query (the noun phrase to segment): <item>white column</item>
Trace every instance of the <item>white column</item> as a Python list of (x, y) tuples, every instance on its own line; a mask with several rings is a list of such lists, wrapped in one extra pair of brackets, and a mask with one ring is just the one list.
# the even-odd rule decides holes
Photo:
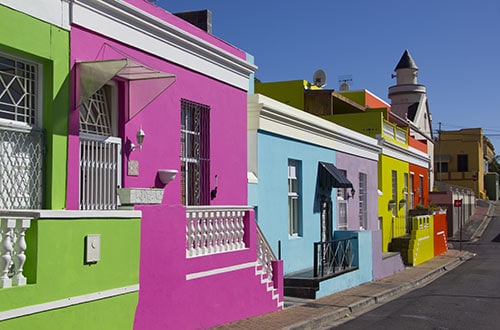
[(11, 265), (12, 259), (12, 254), (14, 249), (13, 244), (13, 238), (14, 230), (16, 222), (15, 219), (10, 219), (0, 219), (1, 223), (0, 228), (1, 231), (0, 234), (1, 243), (0, 247), (1, 251), (0, 264), (0, 288), (6, 288), (12, 286), (12, 280), (8, 276), (9, 269)]
[(25, 252), (27, 248), (25, 237), (26, 230), (30, 227), (31, 220), (28, 218), (22, 218), (17, 220), (16, 229), (15, 228), (17, 239), (16, 243), (14, 246), (15, 255), (14, 260), (14, 264), (15, 274), (12, 279), (12, 285), (19, 286), (26, 285), (27, 281), (26, 277), (23, 274), (23, 269), (26, 259)]

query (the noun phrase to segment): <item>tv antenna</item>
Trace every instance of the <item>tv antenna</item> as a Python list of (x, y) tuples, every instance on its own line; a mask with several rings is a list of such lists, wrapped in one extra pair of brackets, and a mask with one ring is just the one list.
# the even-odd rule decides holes
[(326, 75), (324, 71), (320, 69), (319, 69), (315, 71), (313, 75), (313, 85), (314, 85), (318, 87), (324, 87), (326, 84)]
[(339, 91), (349, 91), (350, 87), (349, 83), (352, 82), (352, 75), (343, 75), (338, 77), (339, 87)]

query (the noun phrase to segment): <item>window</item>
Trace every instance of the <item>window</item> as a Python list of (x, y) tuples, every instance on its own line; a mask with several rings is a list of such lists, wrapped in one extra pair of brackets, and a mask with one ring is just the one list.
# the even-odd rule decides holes
[(457, 155), (457, 171), (460, 172), (467, 172), (468, 170), (468, 155), (464, 154), (460, 154), (462, 155)]
[(209, 116), (210, 110), (209, 106), (182, 99), (181, 102), (181, 200), (184, 205), (210, 205), (210, 143), (209, 139), (210, 135), (209, 129), (210, 120)]
[(414, 188), (414, 173), (410, 173), (409, 189), (410, 197), (410, 204), (409, 208), (412, 209), (414, 208), (414, 193), (415, 195)]
[(359, 199), (359, 219), (360, 229), (367, 229), (367, 220), (368, 216), (367, 203), (367, 174), (359, 172), (359, 189), (358, 193)]
[(44, 145), (43, 134), (38, 125), (40, 96), (38, 80), (41, 66), (23, 59), (0, 53), (0, 209), (37, 209), (42, 208), (43, 154)]
[(395, 205), (393, 205), (393, 216), (397, 216), (397, 206), (398, 202), (397, 197), (397, 171), (392, 170), (392, 199), (395, 203)]
[(409, 177), (408, 173), (404, 173), (404, 185), (403, 192), (404, 196), (403, 197), (405, 202), (405, 206), (408, 207), (409, 203), (408, 186), (409, 188)]
[(299, 187), (300, 173), (299, 162), (294, 160), (288, 160), (288, 209), (289, 231), (289, 236), (298, 236), (300, 233), (300, 227), (299, 206), (300, 198)]
[(448, 162), (437, 162), (436, 166), (438, 174), (439, 173), (444, 173), (448, 172)]
[(80, 185), (79, 208), (83, 210), (111, 210), (117, 208), (117, 189), (121, 184), (121, 139), (116, 136), (116, 125), (118, 113), (117, 102), (117, 88), (112, 81), (98, 90), (80, 105)]
[(424, 204), (424, 200), (423, 189), (424, 179), (423, 175), (420, 175), (419, 178), (419, 204), (422, 205)]
[(38, 74), (37, 65), (21, 60), (4, 56), (0, 54), (0, 118), (11, 121), (24, 123), (30, 125), (35, 125), (37, 117), (37, 84)]

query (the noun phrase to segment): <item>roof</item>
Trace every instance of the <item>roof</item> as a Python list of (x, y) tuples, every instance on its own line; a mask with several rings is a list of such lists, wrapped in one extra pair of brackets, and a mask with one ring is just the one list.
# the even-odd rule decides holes
[(416, 64), (410, 54), (408, 50), (405, 50), (405, 51), (395, 69), (394, 70), (410, 68), (411, 69), (417, 69), (418, 71), (418, 68)]

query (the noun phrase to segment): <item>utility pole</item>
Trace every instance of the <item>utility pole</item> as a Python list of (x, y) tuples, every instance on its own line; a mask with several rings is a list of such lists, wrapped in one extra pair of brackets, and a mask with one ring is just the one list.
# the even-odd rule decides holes
[(443, 180), (442, 179), (442, 163), (441, 146), (441, 142), (440, 138), (441, 132), (441, 122), (438, 122), (439, 127), (438, 130), (438, 134), (439, 152), (439, 172), (439, 181)]

